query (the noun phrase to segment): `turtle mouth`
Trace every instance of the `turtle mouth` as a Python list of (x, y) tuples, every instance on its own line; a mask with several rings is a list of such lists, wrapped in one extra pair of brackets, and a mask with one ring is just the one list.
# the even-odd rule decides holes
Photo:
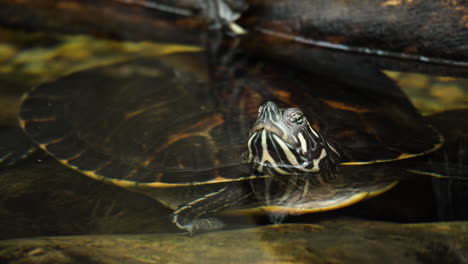
[(250, 135), (251, 135), (261, 130), (265, 130), (272, 133), (277, 135), (278, 137), (283, 138), (284, 132), (278, 127), (273, 124), (269, 123), (262, 122), (258, 122), (251, 128)]
[(297, 144), (297, 142), (293, 136), (286, 133), (285, 133), (283, 129), (274, 124), (267, 122), (257, 121), (252, 128), (251, 128), (249, 137), (256, 133), (261, 133), (262, 130), (264, 130), (275, 135), (283, 141), (288, 144), (293, 146)]
[(297, 141), (287, 128), (286, 129), (282, 115), (282, 112), (277, 105), (273, 102), (268, 102), (261, 106), (259, 110), (259, 114), (257, 120), (250, 130), (249, 137), (256, 133), (260, 133), (262, 129), (275, 135), (288, 144), (292, 145), (296, 145)]

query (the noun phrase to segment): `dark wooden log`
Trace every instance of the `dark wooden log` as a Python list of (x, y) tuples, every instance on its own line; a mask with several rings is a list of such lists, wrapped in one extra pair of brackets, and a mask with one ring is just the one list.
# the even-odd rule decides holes
[(179, 13), (167, 12), (153, 8), (150, 2), (142, 1), (106, 0), (0, 0), (0, 26), (33, 31), (47, 31), (70, 34), (89, 34), (102, 37), (126, 40), (141, 40), (175, 42), (187, 44), (199, 44), (201, 37), (201, 31), (206, 28), (206, 21), (192, 14), (192, 10), (186, 8), (185, 0), (173, 0), (173, 4), (180, 7)]
[(319, 0), (315, 1), (303, 0), (251, 0), (249, 10), (243, 14), (239, 24), (254, 32), (256, 42), (275, 42), (281, 39), (293, 42), (299, 42), (307, 45), (374, 55), (464, 66), (468, 66), (468, 2), (463, 0), (360, 0)]
[[(316, 1), (302, 0), (248, 0), (249, 7), (237, 22), (253, 35), (255, 40), (266, 46), (265, 42), (284, 39), (309, 45), (381, 56), (393, 57), (468, 67), (468, 3), (464, 0), (320, 0)], [(199, 43), (202, 33), (206, 27), (206, 19), (202, 19), (202, 0), (99, 0), (95, 1), (61, 0), (0, 0), (0, 25), (33, 30), (50, 30), (68, 33), (84, 33), (130, 40), (160, 40), (188, 43)], [(231, 7), (236, 1), (229, 0)]]

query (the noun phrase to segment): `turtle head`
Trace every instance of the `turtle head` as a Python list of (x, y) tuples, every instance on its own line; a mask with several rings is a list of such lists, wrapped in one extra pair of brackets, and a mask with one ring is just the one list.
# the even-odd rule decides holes
[(252, 166), (255, 173), (270, 175), (283, 175), (317, 173), (332, 166), (337, 166), (339, 155), (334, 148), (327, 143), (319, 133), (314, 130), (301, 110), (297, 108), (279, 108), (278, 105), (271, 101), (266, 103), (259, 108), (257, 119), (250, 131), (248, 141), (248, 154), (246, 159)]

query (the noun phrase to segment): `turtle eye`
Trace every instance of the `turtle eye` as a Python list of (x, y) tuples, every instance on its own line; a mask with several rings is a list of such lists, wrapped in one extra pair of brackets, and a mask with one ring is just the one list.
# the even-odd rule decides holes
[(289, 117), (289, 122), (293, 124), (300, 125), (304, 124), (305, 119), (302, 113), (298, 112), (293, 112)]

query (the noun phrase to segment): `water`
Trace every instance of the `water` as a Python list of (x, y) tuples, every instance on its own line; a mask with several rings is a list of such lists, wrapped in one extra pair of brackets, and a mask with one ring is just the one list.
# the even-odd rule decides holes
[[(192, 238), (178, 235), (180, 231), (172, 224), (169, 218), (171, 211), (150, 198), (93, 180), (63, 166), (49, 157), (36, 153), (32, 157), (17, 164), (0, 170), (0, 238), (5, 239), (65, 235), (114, 234), (167, 234), (158, 236), (81, 237), (54, 241), (47, 245), (37, 241), (7, 242), (0, 245), (0, 263), (9, 263), (15, 259), (15, 254), (27, 254), (26, 263), (39, 259), (61, 261), (69, 259), (100, 263), (114, 252), (115, 256), (126, 256), (128, 263), (177, 261), (190, 263), (193, 259), (203, 262), (205, 258), (212, 261), (224, 261), (228, 250), (230, 260), (239, 262), (268, 260), (292, 263), (303, 263), (331, 261), (335, 258), (358, 262), (359, 258), (353, 258), (352, 252), (367, 252), (370, 259), (376, 256), (406, 260), (398, 254), (405, 250), (418, 253), (415, 259), (424, 262), (442, 259), (462, 263), (467, 254), (468, 242), (465, 235), (468, 229), (466, 223), (452, 223), (409, 225), (394, 224), (394, 222), (428, 222), (434, 219), (433, 206), (443, 206), (434, 202), (414, 218), (402, 219), (412, 205), (427, 204), (425, 199), (434, 199), (434, 193), (427, 189), (415, 191), (414, 187), (430, 186), (432, 182), (428, 180), (413, 182), (389, 193), (352, 208), (324, 214), (286, 218), (287, 222), (299, 224), (251, 229), (244, 228), (266, 223), (268, 218), (261, 216), (232, 216), (225, 219), (231, 231), (196, 236)], [(198, 48), (142, 42), (119, 42), (92, 38), (88, 36), (71, 36), (21, 32), (1, 29), (0, 36), (0, 128), (16, 125), (20, 96), (32, 87), (61, 77), (67, 74), (100, 65), (107, 65), (140, 57), (150, 57), (177, 51), (194, 51)], [(452, 109), (467, 108), (468, 80), (410, 73), (387, 72), (387, 75), (395, 79), (421, 112), (428, 115)], [(455, 164), (466, 162), (466, 130), (465, 137), (454, 141), (454, 146), (465, 158), (451, 162)], [(9, 248), (13, 245), (19, 246), (20, 252)], [(60, 251), (60, 246), (67, 249), (65, 253)], [(98, 253), (86, 255), (96, 249)], [(443, 186), (453, 191), (453, 186)], [(419, 241), (430, 241), (427, 245)], [(18, 131), (17, 138), (23, 137)], [(374, 222), (375, 218), (384, 222)], [(177, 259), (183, 255), (186, 259)]]

